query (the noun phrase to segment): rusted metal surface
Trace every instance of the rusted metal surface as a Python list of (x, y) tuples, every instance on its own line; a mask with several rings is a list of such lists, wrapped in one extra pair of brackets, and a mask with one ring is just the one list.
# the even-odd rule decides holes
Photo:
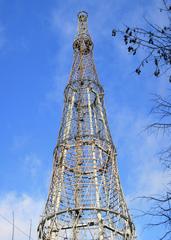
[(74, 61), (68, 84), (65, 89), (64, 93), (65, 97), (63, 115), (57, 143), (54, 153), (53, 171), (49, 193), (43, 216), (38, 227), (39, 240), (56, 240), (60, 239), (87, 240), (105, 240), (109, 239), (118, 240), (135, 240), (135, 229), (130, 217), (121, 187), (117, 165), (116, 155), (116, 150), (112, 140), (107, 121), (103, 98), (104, 94), (103, 89), (98, 79), (93, 59), (93, 43), (88, 32), (88, 25), (87, 20), (88, 16), (86, 12), (80, 12), (78, 15), (78, 33), (73, 43), (74, 55)]

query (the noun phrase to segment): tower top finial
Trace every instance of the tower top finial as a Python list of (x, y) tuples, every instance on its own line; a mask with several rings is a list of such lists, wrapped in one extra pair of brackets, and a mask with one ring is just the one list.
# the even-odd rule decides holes
[(88, 32), (88, 13), (84, 11), (80, 11), (77, 16), (78, 18), (78, 31), (75, 38), (73, 45), (74, 51), (77, 52), (81, 52), (81, 54), (88, 54), (91, 50), (92, 52), (93, 47), (93, 43), (90, 36)]
[(78, 34), (81, 34), (88, 33), (88, 13), (84, 11), (80, 11), (77, 16), (78, 16)]

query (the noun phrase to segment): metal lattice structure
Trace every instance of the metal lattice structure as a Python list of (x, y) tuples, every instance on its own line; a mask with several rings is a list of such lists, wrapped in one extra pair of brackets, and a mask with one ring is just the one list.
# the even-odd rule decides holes
[(88, 32), (87, 20), (88, 16), (86, 12), (80, 12), (78, 15), (78, 33), (73, 43), (74, 55), (74, 61), (68, 84), (64, 92), (65, 98), (62, 122), (56, 147), (54, 153), (53, 171), (48, 198), (43, 216), (38, 227), (39, 240), (56, 240), (60, 239), (85, 240), (105, 240), (109, 239), (118, 240), (135, 240), (135, 230), (129, 214), (120, 183), (116, 158), (116, 150), (113, 144), (107, 121), (103, 100), (104, 92), (97, 75), (93, 59), (93, 43)]

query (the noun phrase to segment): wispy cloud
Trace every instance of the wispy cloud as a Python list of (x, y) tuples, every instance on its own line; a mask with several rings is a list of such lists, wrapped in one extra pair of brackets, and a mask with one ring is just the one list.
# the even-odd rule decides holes
[(65, 7), (61, 8), (54, 8), (52, 11), (51, 18), (50, 22), (54, 32), (58, 33), (58, 38), (61, 35), (65, 35), (65, 37), (71, 37), (75, 31), (75, 26), (73, 22), (69, 20), (69, 11), (67, 15), (66, 12), (67, 8), (67, 4)]
[(17, 151), (27, 146), (28, 142), (29, 142), (29, 138), (28, 136), (20, 135), (15, 135), (12, 140), (12, 143), (11, 148), (13, 151)]
[[(119, 172), (121, 176), (121, 181), (126, 197), (131, 214), (135, 217), (140, 214), (141, 211), (145, 211), (151, 207), (151, 203), (140, 198), (144, 196), (149, 196), (161, 194), (165, 190), (167, 185), (170, 180), (170, 176), (167, 171), (163, 171), (159, 158), (158, 154), (163, 146), (164, 147), (168, 140), (167, 136), (152, 134), (149, 132), (143, 130), (149, 123), (149, 122), (154, 120), (152, 116), (148, 116), (144, 114), (139, 114), (138, 110), (136, 111), (131, 111), (130, 109), (126, 109), (122, 108), (122, 110), (118, 109), (115, 113), (114, 118), (111, 129), (113, 134), (111, 135), (115, 136), (114, 142), (116, 143), (116, 148), (118, 148), (118, 162), (120, 167)], [(148, 231), (144, 231), (144, 225), (148, 223), (149, 219), (140, 218), (136, 218), (134, 220), (137, 230), (138, 239), (150, 239), (146, 236), (149, 234)], [(154, 228), (154, 234), (152, 229), (150, 232), (157, 237), (156, 233)]]
[[(131, 174), (127, 173), (128, 183), (133, 187), (129, 190), (138, 195), (157, 194), (161, 192), (168, 182), (169, 178), (168, 173), (163, 170), (159, 157), (158, 153), (165, 147), (169, 140), (167, 135), (165, 136), (145, 130), (145, 129), (149, 123), (154, 121), (154, 118), (129, 109), (122, 108), (122, 110), (117, 109), (115, 113), (114, 118), (111, 127), (112, 134), (115, 138), (114, 141), (116, 141), (119, 152), (119, 157), (122, 158), (117, 160), (122, 162), (121, 165), (123, 171), (126, 164), (131, 164), (130, 173)], [(127, 149), (126, 153), (123, 149)]]
[(23, 159), (23, 164), (25, 171), (28, 174), (32, 177), (33, 177), (37, 176), (41, 168), (41, 166), (42, 162), (40, 158), (38, 158), (36, 154), (32, 153), (31, 154), (27, 154)]
[(0, 239), (7, 240), (11, 239), (12, 233), (12, 212), (14, 212), (15, 232), (15, 239), (20, 240), (28, 239), (29, 231), (30, 224), (30, 220), (32, 220), (32, 239), (36, 240), (37, 238), (36, 228), (38, 224), (42, 206), (43, 204), (43, 200), (41, 199), (34, 199), (30, 196), (26, 194), (23, 194), (19, 196), (15, 193), (11, 192), (2, 197), (1, 195), (0, 200)]

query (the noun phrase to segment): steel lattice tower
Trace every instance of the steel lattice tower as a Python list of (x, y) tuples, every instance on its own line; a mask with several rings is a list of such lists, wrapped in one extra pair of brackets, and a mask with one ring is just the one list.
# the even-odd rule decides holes
[(87, 13), (82, 11), (78, 15), (78, 33), (73, 43), (74, 55), (74, 61), (69, 79), (69, 82), (64, 91), (65, 98), (62, 122), (56, 147), (54, 153), (53, 171), (49, 193), (44, 213), (38, 227), (38, 240), (58, 240), (62, 239), (83, 240), (105, 240), (109, 239), (118, 240), (135, 240), (135, 229), (130, 217), (126, 203), (123, 194), (120, 182), (119, 177), (116, 159), (116, 150), (111, 137), (108, 125), (103, 101), (104, 93), (103, 89), (99, 82), (93, 59), (93, 43), (88, 32)]

